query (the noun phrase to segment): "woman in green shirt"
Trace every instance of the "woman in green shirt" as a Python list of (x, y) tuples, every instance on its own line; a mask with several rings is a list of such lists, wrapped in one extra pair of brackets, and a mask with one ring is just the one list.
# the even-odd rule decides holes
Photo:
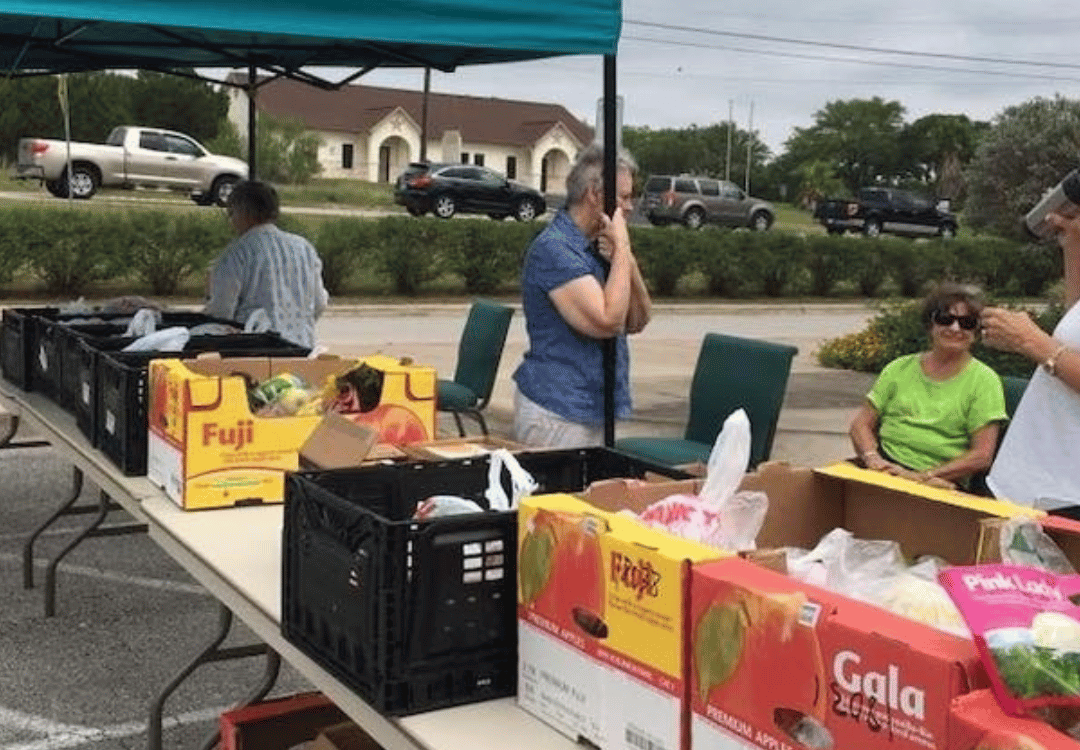
[(850, 436), (857, 454), (867, 468), (943, 486), (953, 486), (990, 467), (996, 449), (1000, 422), (1007, 418), (1000, 377), (986, 365), (972, 357), (971, 348), (977, 337), (983, 303), (974, 289), (947, 282), (936, 287), (923, 302), (922, 318), (932, 344), (926, 352), (898, 357), (885, 367), (850, 424)]

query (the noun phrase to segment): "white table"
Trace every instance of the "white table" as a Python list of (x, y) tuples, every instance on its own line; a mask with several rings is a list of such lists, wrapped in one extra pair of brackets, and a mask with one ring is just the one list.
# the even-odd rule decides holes
[[(281, 635), (281, 562), (283, 506), (275, 505), (185, 512), (144, 477), (128, 477), (81, 434), (73, 416), (40, 394), (26, 393), (0, 379), (0, 405), (41, 434), (81, 474), (149, 529), (151, 538), (215, 596), (227, 611), (239, 617), (269, 649), (286, 661), (327, 696), (387, 750), (480, 750), (484, 748), (519, 748), (531, 750), (570, 750), (578, 745), (518, 708), (514, 698), (505, 698), (397, 718), (386, 718)], [(160, 709), (169, 688), (158, 697), (156, 717), (160, 726)]]
[(568, 750), (578, 745), (518, 708), (514, 698), (499, 699), (398, 718), (388, 718), (377, 712), (352, 691), (282, 636), (280, 629), (281, 611), (281, 556), (283, 509), (281, 505), (187, 512), (160, 493), (142, 501), (151, 537), (266, 643), (328, 697), (387, 750), (480, 750), (486, 748), (515, 748), (545, 750)]

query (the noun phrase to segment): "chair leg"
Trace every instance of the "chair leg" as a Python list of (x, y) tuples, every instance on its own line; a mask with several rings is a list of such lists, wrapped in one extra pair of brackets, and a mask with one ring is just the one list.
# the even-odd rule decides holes
[(478, 410), (468, 412), (468, 414), (474, 418), (478, 423), (482, 433), (485, 437), (489, 436), (489, 433), (487, 425), (482, 413)]
[(461, 417), (459, 412), (455, 411), (450, 413), (452, 413), (457, 426), (460, 437), (465, 437), (466, 434)]

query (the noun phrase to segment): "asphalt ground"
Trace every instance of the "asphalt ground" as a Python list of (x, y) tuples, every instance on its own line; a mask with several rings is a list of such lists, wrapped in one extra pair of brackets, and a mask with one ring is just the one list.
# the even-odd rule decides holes
[[(43, 565), (87, 522), (87, 517), (65, 517), (44, 534), (35, 549), (36, 587), (24, 590), (20, 562), (25, 539), (70, 492), (72, 470), (49, 446), (0, 450), (0, 745), (0, 750), (122, 749), (147, 747), (147, 710), (156, 693), (209, 641), (217, 626), (218, 603), (144, 534), (89, 539), (74, 549), (59, 568), (56, 616), (43, 617)], [(772, 458), (802, 465), (822, 465), (848, 454), (846, 423), (870, 385), (870, 376), (818, 367), (812, 354), (823, 340), (861, 329), (873, 312), (868, 306), (853, 304), (808, 304), (658, 305), (652, 325), (632, 342), (633, 391), (637, 409), (634, 420), (620, 426), (618, 434), (679, 434), (684, 423), (689, 382), (703, 332), (714, 331), (791, 343), (798, 347)], [(452, 374), (467, 304), (411, 306), (377, 305), (332, 308), (319, 324), (320, 339), (334, 352), (348, 354), (388, 353), (435, 366), (441, 377)], [(201, 667), (166, 703), (165, 748), (198, 748), (216, 725), (218, 713), (249, 692), (263, 672), (259, 658)], [(509, 378), (526, 344), (520, 312), (511, 327), (498, 381), (488, 412), (493, 434), (508, 435), (513, 390)], [(272, 696), (311, 688), (285, 664)], [(229, 644), (249, 642), (250, 634), (238, 623)], [(87, 485), (79, 503), (96, 503), (97, 489)], [(453, 434), (450, 420), (442, 418), (439, 434)], [(129, 520), (118, 511), (110, 515), (109, 525)], [(35, 437), (21, 430), (19, 438)]]

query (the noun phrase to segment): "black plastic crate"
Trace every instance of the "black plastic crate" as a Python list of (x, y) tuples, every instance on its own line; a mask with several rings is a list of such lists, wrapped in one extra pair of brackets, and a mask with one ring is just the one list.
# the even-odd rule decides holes
[[(516, 573), (517, 512), (474, 513), (416, 521), (411, 518), (417, 503), (433, 495), (448, 494), (471, 499), (486, 508), (489, 456), (442, 462), (418, 462), (326, 471), (289, 473), (286, 478), (283, 539), (282, 634), (350, 686), (366, 701), (386, 715), (402, 715), (515, 694), (517, 681)], [(603, 448), (521, 452), (516, 458), (540, 485), (536, 494), (580, 491), (596, 480), (620, 477), (642, 477), (647, 472), (685, 479), (688, 474)]]
[[(142, 475), (146, 474), (148, 427), (148, 364), (154, 358), (189, 358), (205, 352), (217, 352), (223, 357), (263, 356), (284, 357), (303, 357), (309, 355), (310, 349), (289, 342), (274, 332), (192, 336), (182, 352), (119, 352), (121, 341), (110, 340), (106, 349), (97, 349), (94, 378), (86, 384), (95, 405), (92, 415), (82, 415), (92, 436), (91, 441), (127, 475)], [(84, 345), (89, 348), (100, 342), (87, 341)]]
[(0, 366), (5, 379), (18, 387), (28, 391), (33, 390), (31, 360), (34, 350), (35, 319), (39, 314), (54, 318), (59, 312), (58, 308), (52, 307), (40, 308), (4, 308), (2, 316), (2, 337), (0, 337)]
[(65, 408), (71, 409), (75, 394), (73, 376), (70, 372), (65, 380), (64, 370), (65, 352), (73, 346), (72, 340), (77, 336), (103, 337), (114, 336), (124, 333), (133, 313), (86, 313), (78, 314), (36, 315), (34, 319), (29, 364), (31, 372), (32, 389), (43, 394)]
[[(93, 348), (116, 351), (131, 343), (135, 339), (123, 336), (132, 317), (132, 313), (120, 315), (105, 315), (102, 323), (72, 325), (61, 321), (46, 323), (46, 327), (55, 328), (56, 349), (59, 353), (58, 386), (55, 400), (64, 408), (76, 414), (93, 406), (94, 402), (87, 392), (94, 366), (94, 358), (83, 345), (84, 340), (88, 340)], [(175, 326), (191, 327), (207, 323), (230, 325), (239, 332), (240, 327), (237, 323), (208, 316), (200, 312), (176, 311), (162, 311), (157, 330)]]

